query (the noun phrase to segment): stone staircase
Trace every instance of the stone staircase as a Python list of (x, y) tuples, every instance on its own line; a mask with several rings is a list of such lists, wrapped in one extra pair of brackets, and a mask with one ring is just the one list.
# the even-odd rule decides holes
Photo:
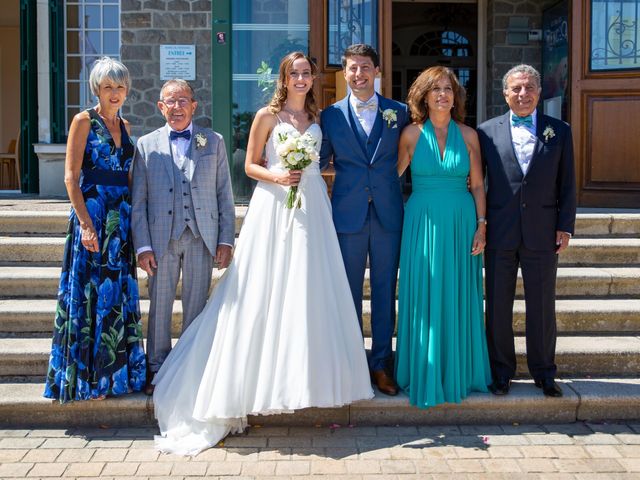
[[(520, 380), (516, 381), (508, 397), (496, 397), (489, 394), (473, 394), (460, 405), (443, 405), (424, 411), (409, 406), (406, 396), (388, 397), (378, 394), (371, 400), (340, 408), (303, 410), (294, 414), (253, 418), (251, 422), (267, 425), (366, 424), (427, 424), (431, 423), (480, 424), (515, 422), (520, 423), (543, 423), (629, 419), (640, 419), (640, 213), (607, 213), (579, 213), (576, 233), (569, 250), (561, 255), (557, 291), (558, 342), (556, 359), (565, 395), (562, 399), (545, 398), (527, 377), (524, 338), (524, 307), (521, 278), (518, 282), (514, 321)], [(154, 424), (152, 400), (140, 393), (103, 401), (79, 402), (62, 406), (41, 397), (50, 346), (50, 337), (69, 205), (62, 200), (16, 197), (0, 198), (0, 426), (48, 426), (145, 425)], [(146, 275), (139, 269), (142, 313), (145, 325), (149, 307)], [(173, 330), (176, 338), (180, 328), (181, 308), (178, 300), (174, 307)], [(368, 300), (364, 305), (365, 343), (370, 335)], [(241, 225), (245, 209), (237, 207), (237, 231)], [(214, 285), (220, 276), (220, 272), (214, 272)], [(367, 279), (364, 295), (369, 292)]]

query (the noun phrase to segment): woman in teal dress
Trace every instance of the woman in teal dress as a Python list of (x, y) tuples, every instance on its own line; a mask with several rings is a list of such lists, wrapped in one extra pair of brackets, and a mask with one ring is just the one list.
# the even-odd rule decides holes
[(120, 62), (104, 57), (96, 62), (91, 72), (89, 82), (92, 93), (98, 97), (98, 106), (75, 115), (69, 130), (65, 166), (65, 183), (72, 206), (66, 238), (54, 325), (52, 346), (45, 386), (44, 396), (64, 403), (73, 400), (99, 399), (141, 390), (145, 383), (146, 363), (143, 349), (135, 255), (131, 242), (130, 220), (131, 204), (129, 188), (129, 174), (135, 146), (129, 136), (128, 123), (117, 114), (130, 87), (129, 71)]
[[(487, 350), (483, 315), (482, 254), (485, 244), (485, 198), (478, 137), (475, 130), (463, 124), (465, 112), (465, 93), (451, 69), (437, 66), (424, 70), (411, 87), (407, 100), (414, 123), (402, 132), (399, 148), (398, 170), (400, 175), (411, 164), (412, 192), (405, 209), (400, 258), (398, 330), (395, 369), (397, 384), (408, 394), (411, 405), (426, 408), (442, 403), (458, 403), (472, 391), (486, 392), (491, 379)], [(470, 182), (470, 192), (467, 186), (467, 177)]]

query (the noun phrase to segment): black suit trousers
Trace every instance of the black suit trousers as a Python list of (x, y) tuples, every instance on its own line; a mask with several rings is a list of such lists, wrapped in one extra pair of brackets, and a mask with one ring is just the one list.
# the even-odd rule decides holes
[(526, 320), (526, 345), (528, 369), (534, 379), (554, 378), (556, 374), (555, 356), (556, 340), (555, 294), (558, 257), (555, 251), (534, 251), (527, 249), (522, 242), (516, 250), (497, 250), (489, 249), (485, 250), (486, 288), (486, 327), (488, 348), (493, 378), (514, 378), (516, 371), (516, 360), (513, 329), (513, 306), (515, 294), (518, 266), (521, 268), (525, 294)]

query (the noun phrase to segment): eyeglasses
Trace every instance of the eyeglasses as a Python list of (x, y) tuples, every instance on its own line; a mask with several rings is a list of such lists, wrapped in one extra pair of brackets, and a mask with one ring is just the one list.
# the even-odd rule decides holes
[(430, 91), (437, 95), (441, 93), (447, 94), (451, 94), (454, 92), (453, 91), (452, 87), (446, 86), (448, 87), (439, 88), (441, 87), (435, 87)]
[(184, 107), (191, 103), (192, 99), (181, 97), (182, 98), (174, 99), (173, 98), (165, 99), (161, 100), (161, 102), (165, 104), (168, 107), (174, 107), (177, 103), (180, 107)]

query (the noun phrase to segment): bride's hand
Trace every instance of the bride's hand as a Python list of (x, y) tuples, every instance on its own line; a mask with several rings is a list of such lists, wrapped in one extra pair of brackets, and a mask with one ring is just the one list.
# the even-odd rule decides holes
[(297, 186), (300, 182), (302, 171), (300, 170), (288, 170), (281, 174), (275, 176), (274, 181), (277, 184), (285, 186)]

